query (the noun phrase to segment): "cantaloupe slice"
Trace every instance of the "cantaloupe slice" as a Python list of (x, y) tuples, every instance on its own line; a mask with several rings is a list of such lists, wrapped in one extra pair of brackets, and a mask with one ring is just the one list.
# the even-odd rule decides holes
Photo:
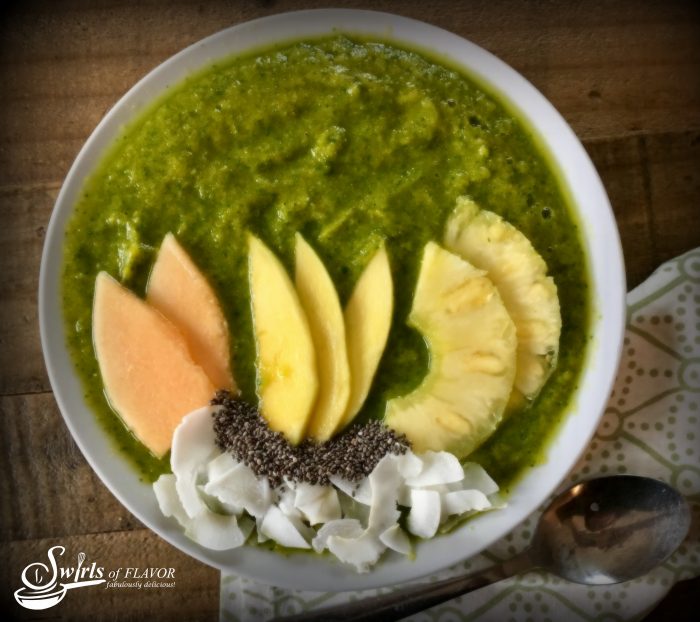
[(174, 430), (186, 414), (207, 404), (216, 389), (207, 374), (192, 361), (185, 339), (170, 321), (103, 271), (97, 275), (93, 308), (93, 341), (106, 395), (111, 406), (137, 438), (157, 457), (161, 457), (169, 450)]
[(216, 388), (236, 389), (230, 365), (229, 329), (217, 297), (210, 284), (172, 234), (168, 233), (164, 239), (148, 281), (146, 300), (174, 324), (184, 336), (194, 361), (202, 367)]

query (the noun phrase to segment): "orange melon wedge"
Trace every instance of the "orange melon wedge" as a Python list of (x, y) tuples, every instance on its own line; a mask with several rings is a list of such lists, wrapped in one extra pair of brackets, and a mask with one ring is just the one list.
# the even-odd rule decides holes
[(186, 414), (207, 404), (216, 390), (206, 373), (192, 359), (185, 339), (170, 321), (107, 274), (102, 272), (97, 275), (93, 308), (93, 342), (107, 398), (111, 406), (137, 438), (157, 457), (161, 457), (169, 450), (174, 430)]
[(159, 311), (180, 330), (186, 341), (193, 359), (207, 374), (216, 388), (236, 389), (230, 366), (230, 340), (228, 326), (217, 297), (210, 284), (172, 234), (168, 232), (163, 241), (149, 279), (146, 295), (146, 301)]

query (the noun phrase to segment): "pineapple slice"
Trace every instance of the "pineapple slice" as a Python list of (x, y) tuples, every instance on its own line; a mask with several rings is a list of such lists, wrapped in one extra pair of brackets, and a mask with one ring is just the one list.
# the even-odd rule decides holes
[(335, 287), (321, 260), (309, 244), (297, 232), (295, 244), (296, 267), (295, 282), (300, 301), (308, 319), (312, 338), (318, 361), (319, 388), (317, 400), (308, 425), (307, 436), (319, 442), (328, 441), (338, 428), (346, 409), (350, 392), (350, 373), (346, 343), (346, 335), (343, 314)]
[(347, 346), (351, 375), (351, 389), (347, 409), (340, 426), (347, 426), (359, 411), (366, 398), (386, 344), (391, 324), (393, 312), (393, 285), (388, 256), (383, 245), (375, 254), (365, 268), (353, 291), (344, 313), (347, 338)]
[(425, 247), (412, 307), (407, 322), (422, 333), (430, 350), (430, 368), (421, 385), (408, 395), (388, 400), (385, 421), (388, 426), (406, 435), (412, 443), (414, 452), (419, 453), (429, 450), (450, 452), (461, 458), (472, 452), (495, 430), (501, 419), (512, 389), (516, 365), (516, 330), (497, 290), (484, 272), (430, 241)]
[(490, 280), (495, 284), (516, 327), (518, 343), (515, 389), (511, 401), (511, 407), (520, 404), (524, 398), (531, 400), (535, 398), (556, 365), (562, 321), (556, 286), (552, 278), (547, 276), (547, 265), (522, 233), (495, 213), (481, 209), (470, 199), (460, 196), (455, 210), (447, 222), (444, 242), (446, 248), (462, 257), (478, 268), (486, 271)]
[(284, 267), (271, 251), (257, 238), (251, 235), (249, 239), (249, 277), (253, 322), (257, 353), (257, 386), (261, 412), (272, 429), (283, 433), (291, 443), (298, 444), (304, 437), (318, 390), (316, 358), (308, 321), (293, 285)]

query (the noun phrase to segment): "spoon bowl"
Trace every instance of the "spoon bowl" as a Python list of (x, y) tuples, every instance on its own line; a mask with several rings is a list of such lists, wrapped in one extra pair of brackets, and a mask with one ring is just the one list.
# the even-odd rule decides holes
[(411, 586), (389, 594), (282, 619), (286, 621), (329, 622), (336, 620), (374, 622), (387, 622), (400, 619), (484, 586), (536, 568), (541, 568), (572, 582), (594, 585), (619, 583), (644, 575), (667, 559), (683, 541), (690, 527), (690, 508), (681, 494), (669, 485), (654, 479), (635, 476), (613, 476), (589, 480), (577, 484), (555, 497), (541, 516), (530, 547), (515, 557), (476, 573), (429, 584)]
[(690, 524), (690, 511), (687, 502), (673, 487), (654, 479), (635, 476), (614, 476), (595, 479), (575, 485), (554, 499), (540, 519), (530, 551), (530, 557), (534, 564), (570, 581), (585, 584), (612, 584), (627, 581), (647, 573), (667, 559), (679, 546), (687, 534)]

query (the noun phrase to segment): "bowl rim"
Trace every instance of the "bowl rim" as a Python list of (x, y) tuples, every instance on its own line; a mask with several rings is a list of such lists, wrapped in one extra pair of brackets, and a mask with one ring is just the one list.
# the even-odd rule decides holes
[[(50, 383), (65, 423), (90, 466), (115, 497), (146, 526), (180, 550), (206, 564), (262, 582), (287, 588), (320, 591), (344, 591), (379, 587), (419, 579), (477, 554), (522, 523), (563, 481), (589, 443), (602, 416), (617, 370), (624, 336), (626, 287), (622, 249), (612, 209), (598, 174), (575, 133), (547, 99), (519, 73), (487, 51), (464, 38), (429, 23), (390, 13), (351, 9), (316, 9), (281, 13), (237, 24), (196, 42), (163, 62), (138, 81), (105, 115), (80, 150), (63, 183), (50, 218), (41, 259), (38, 299), (41, 342)], [(212, 552), (189, 541), (178, 527), (159, 513), (151, 487), (140, 480), (131, 465), (113, 448), (110, 440), (84, 402), (82, 389), (67, 351), (60, 293), (62, 248), (65, 226), (84, 181), (127, 122), (135, 118), (169, 87), (216, 60), (283, 42), (301, 40), (334, 33), (374, 37), (419, 51), (429, 50), (430, 59), (444, 59), (484, 86), (526, 123), (554, 168), (582, 228), (592, 288), (590, 330), (593, 337), (574, 402), (546, 449), (547, 461), (528, 470), (511, 491), (508, 509), (480, 516), (450, 534), (417, 545), (414, 562), (390, 554), (369, 574), (360, 575), (330, 558), (302, 553), (285, 556), (252, 546), (225, 552)]]

